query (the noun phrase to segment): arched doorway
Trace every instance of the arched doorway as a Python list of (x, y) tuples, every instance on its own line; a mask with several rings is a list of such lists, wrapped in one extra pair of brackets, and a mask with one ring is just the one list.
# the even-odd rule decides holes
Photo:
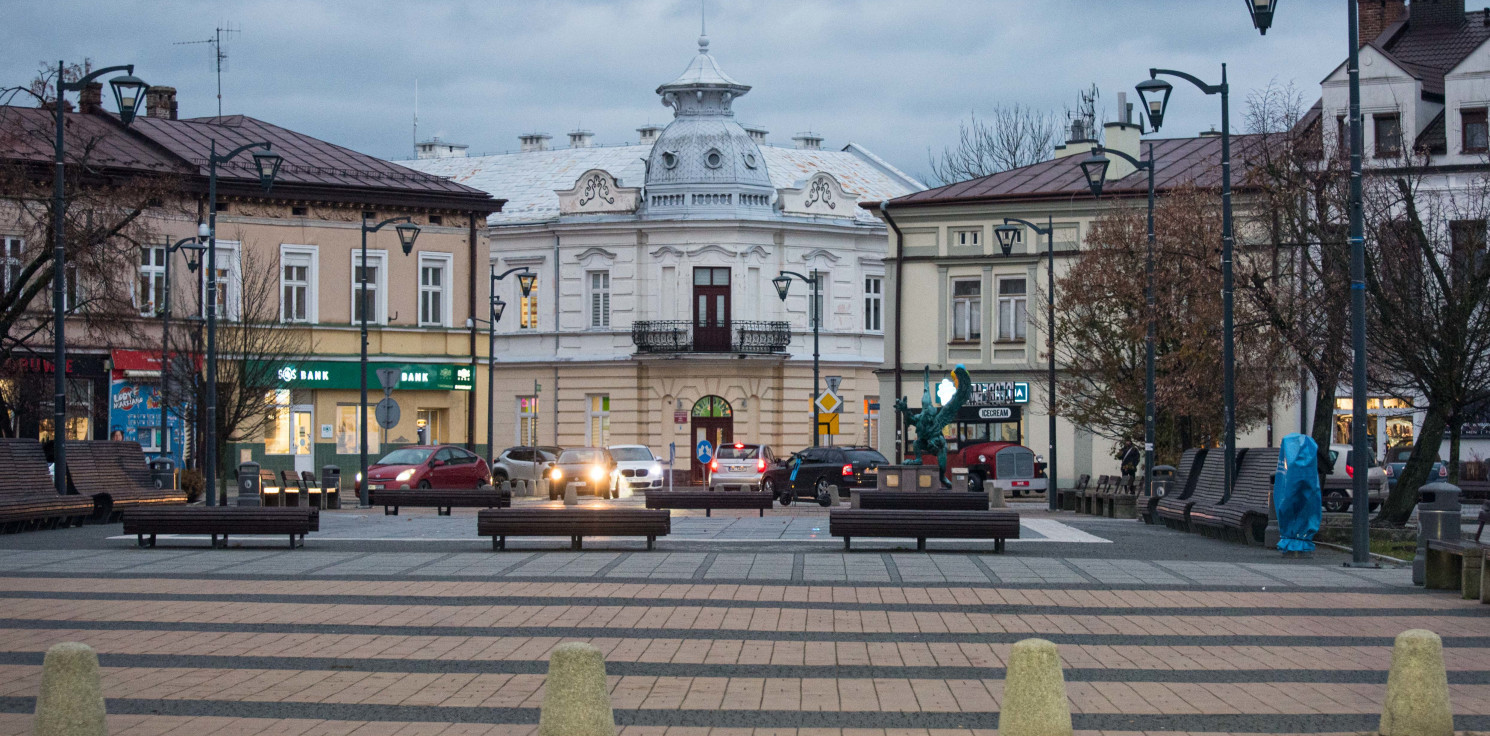
[(706, 396), (695, 402), (690, 414), (691, 430), (690, 435), (692, 439), (689, 454), (691, 458), (691, 477), (693, 483), (703, 483), (705, 464), (698, 461), (697, 448), (700, 442), (706, 440), (716, 449), (723, 443), (733, 442), (733, 411), (729, 402), (720, 396)]

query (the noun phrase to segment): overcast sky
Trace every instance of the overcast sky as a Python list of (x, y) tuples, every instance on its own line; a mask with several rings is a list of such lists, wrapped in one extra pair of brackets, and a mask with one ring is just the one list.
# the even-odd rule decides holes
[[(6, 50), (0, 57), (0, 87), (24, 83), (43, 61), (92, 59), (96, 65), (132, 62), (147, 82), (175, 86), (182, 117), (216, 114), (215, 83), (209, 47), (175, 43), (207, 39), (225, 22), (242, 31), (228, 37), (223, 112), (243, 113), (383, 158), (411, 157), (415, 81), (419, 88), (419, 134), (468, 144), (473, 154), (513, 150), (520, 132), (546, 131), (562, 146), (567, 132), (583, 125), (601, 145), (635, 141), (637, 126), (671, 120), (653, 90), (681, 73), (697, 49), (700, 0), (224, 0), (217, 2), (173, 0), (0, 0), (7, 21)], [(734, 105), (740, 122), (768, 128), (772, 142), (789, 145), (792, 134), (812, 128), (834, 148), (856, 141), (915, 175), (927, 172), (927, 153), (955, 139), (959, 119), (999, 103), (1019, 102), (1058, 112), (1074, 104), (1078, 90), (1096, 82), (1109, 118), (1116, 116), (1116, 95), (1146, 77), (1150, 65), (1182, 69), (1217, 83), (1222, 61), (1231, 63), (1235, 127), (1241, 128), (1247, 92), (1273, 81), (1298, 83), (1312, 104), (1320, 81), (1346, 54), (1345, 0), (1283, 0), (1275, 26), (1265, 38), (1256, 33), (1240, 0), (708, 0), (708, 33), (721, 68), (754, 90)], [(1219, 123), (1219, 101), (1178, 85), (1164, 134), (1189, 136)]]

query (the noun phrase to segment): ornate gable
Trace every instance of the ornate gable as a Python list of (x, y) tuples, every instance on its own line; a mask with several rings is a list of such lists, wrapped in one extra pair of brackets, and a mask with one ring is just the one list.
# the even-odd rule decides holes
[(609, 172), (599, 169), (590, 169), (577, 179), (573, 188), (566, 190), (557, 190), (561, 215), (612, 214), (630, 214), (635, 212), (640, 202), (640, 189), (620, 186), (619, 181)]
[(783, 214), (803, 215), (821, 217), (854, 218), (856, 214), (857, 194), (844, 189), (833, 175), (825, 172), (818, 172), (807, 179), (796, 188), (784, 188), (778, 191)]

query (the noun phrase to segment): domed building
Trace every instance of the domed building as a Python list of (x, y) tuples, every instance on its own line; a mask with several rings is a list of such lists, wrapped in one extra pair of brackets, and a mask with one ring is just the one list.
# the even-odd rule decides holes
[[(752, 89), (723, 72), (706, 37), (699, 37), (698, 52), (680, 76), (655, 90), (674, 118), (666, 127), (643, 126), (638, 144), (598, 146), (589, 131), (572, 131), (568, 148), (552, 149), (547, 133), (524, 134), (518, 153), (420, 158), (404, 165), (490, 192), (508, 202), (488, 223), (493, 274), (525, 267), (538, 275), (535, 287), (524, 297), (514, 276), (495, 283), (495, 295), (508, 305), (496, 328), (494, 415), (495, 447), (647, 445), (665, 459), (670, 445), (677, 446), (678, 468), (702, 472), (693, 451), (699, 441), (766, 443), (780, 455), (812, 444), (813, 340), (809, 284), (794, 279), (784, 302), (771, 282), (785, 271), (820, 278), (820, 375), (840, 379), (837, 433), (822, 438), (823, 444), (878, 445), (879, 396), (874, 372), (883, 359), (885, 227), (858, 202), (881, 201), (926, 189), (922, 184), (855, 143), (830, 151), (816, 133), (798, 133), (790, 147), (771, 144), (767, 132), (737, 123), (735, 103)], [(478, 405), (486, 401), (485, 386), (478, 380)]]

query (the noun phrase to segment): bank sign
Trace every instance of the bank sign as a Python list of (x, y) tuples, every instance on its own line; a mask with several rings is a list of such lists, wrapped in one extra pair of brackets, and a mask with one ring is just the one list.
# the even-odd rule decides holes
[[(354, 362), (300, 361), (272, 362), (266, 365), (282, 389), (360, 389), (360, 364)], [(379, 388), (376, 373), (377, 369), (394, 368), (399, 370), (400, 381), (397, 390), (440, 390), (471, 391), (474, 385), (472, 369), (467, 365), (411, 363), (368, 362), (368, 387), (375, 390)]]
[(996, 382), (994, 383), (972, 383), (972, 392), (967, 404), (978, 406), (992, 406), (1022, 404), (1028, 404), (1030, 394), (1028, 382)]

